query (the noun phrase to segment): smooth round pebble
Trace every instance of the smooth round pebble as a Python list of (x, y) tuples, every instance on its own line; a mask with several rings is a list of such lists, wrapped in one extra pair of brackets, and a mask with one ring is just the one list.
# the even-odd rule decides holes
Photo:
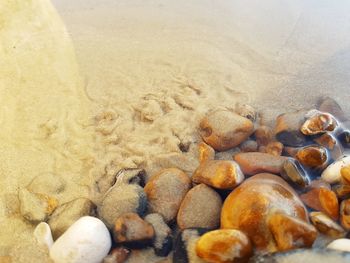
[(108, 253), (111, 247), (111, 238), (108, 230), (104, 223), (99, 219), (94, 217), (86, 216), (76, 221), (62, 236), (56, 240), (50, 250), (50, 258), (56, 263), (100, 263)]
[(343, 239), (338, 239), (333, 241), (329, 244), (328, 244), (327, 248), (337, 250), (350, 252), (350, 239), (349, 239), (341, 238)]
[(54, 242), (53, 243), (53, 239), (50, 227), (47, 223), (43, 222), (42, 222), (38, 224), (34, 230), (34, 233), (33, 233), (37, 241), (40, 245), (45, 245), (49, 249), (51, 248)]
[(322, 179), (330, 184), (339, 183), (341, 178), (341, 174), (340, 170), (344, 167), (350, 165), (350, 156), (344, 156), (328, 166), (322, 173), (321, 176)]

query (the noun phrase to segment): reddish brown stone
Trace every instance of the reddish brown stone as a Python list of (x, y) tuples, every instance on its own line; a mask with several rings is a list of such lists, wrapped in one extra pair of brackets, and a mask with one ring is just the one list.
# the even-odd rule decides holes
[(265, 146), (272, 140), (273, 136), (273, 132), (271, 128), (267, 126), (260, 126), (255, 130), (254, 135), (259, 146), (265, 145), (263, 146)]
[(202, 163), (209, 160), (213, 160), (215, 156), (215, 150), (210, 146), (203, 142), (201, 142), (198, 147), (199, 153), (199, 159), (200, 163)]
[(350, 199), (347, 199), (342, 201), (340, 207), (340, 221), (342, 225), (345, 229), (349, 231), (350, 229)]
[(266, 153), (271, 154), (275, 156), (281, 156), (283, 150), (283, 146), (284, 147), (282, 143), (275, 141), (271, 142), (269, 142), (266, 146)]
[(283, 162), (287, 159), (287, 157), (279, 156), (274, 156), (270, 154), (257, 152), (250, 153), (240, 153), (234, 156), (234, 160), (238, 163), (242, 170), (245, 175), (253, 175), (259, 173), (265, 172), (277, 174), (281, 172), (283, 166)]
[(296, 155), (296, 159), (302, 164), (305, 166), (312, 168), (321, 167), (326, 164), (327, 160), (327, 152), (325, 148), (320, 146), (309, 146), (302, 148), (298, 151)]
[(301, 127), (301, 132), (305, 135), (315, 135), (324, 133), (328, 131), (333, 131), (338, 125), (338, 124), (335, 118), (330, 114), (324, 112), (316, 111), (318, 110), (313, 110), (306, 114), (310, 117), (305, 121)]

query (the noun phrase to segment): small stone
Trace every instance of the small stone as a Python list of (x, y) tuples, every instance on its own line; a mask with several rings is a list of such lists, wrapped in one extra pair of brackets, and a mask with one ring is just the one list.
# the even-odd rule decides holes
[(268, 224), (274, 238), (276, 242), (279, 251), (284, 251), (298, 248), (311, 247), (313, 244), (317, 236), (317, 231), (313, 226), (302, 220), (285, 214), (280, 214), (279, 213), (272, 215), (269, 219)]
[[(121, 172), (117, 174), (117, 178), (116, 182), (105, 194), (101, 203), (98, 208), (98, 212), (99, 218), (101, 218), (108, 228), (111, 229), (114, 227), (115, 220), (125, 213), (134, 212), (143, 215), (146, 210), (147, 206), (147, 199), (144, 190), (141, 186), (137, 184), (139, 181), (135, 173), (126, 173), (125, 171), (121, 171)], [(133, 180), (136, 180), (135, 184)]]
[(344, 237), (346, 233), (345, 232), (343, 228), (335, 222), (329, 217), (323, 213), (321, 212), (311, 212), (310, 214), (310, 218), (313, 224), (317, 229), (320, 232), (328, 236), (333, 238), (337, 238)]
[(302, 109), (302, 111), (287, 113), (279, 115), (276, 120), (275, 135), (277, 140), (281, 142), (283, 145), (296, 147), (299, 146), (303, 146), (307, 140), (306, 136), (301, 133), (300, 128), (303, 122), (304, 124), (306, 111)]
[(47, 247), (49, 249), (51, 248), (53, 244), (53, 240), (50, 227), (47, 223), (43, 222), (42, 222), (38, 224), (34, 230), (34, 235), (39, 245), (43, 245)]
[(350, 252), (350, 239), (340, 238), (342, 239), (337, 239), (331, 242), (327, 247), (329, 249), (338, 250), (343, 251)]
[(58, 204), (57, 199), (43, 194), (33, 193), (24, 188), (20, 190), (19, 196), (20, 204), (20, 211), (22, 216), (29, 221), (33, 223), (37, 223), (48, 220), (48, 218), (56, 208)]
[(246, 141), (242, 143), (239, 147), (242, 152), (256, 152), (258, 149), (258, 145), (256, 141), (252, 140), (246, 140)]
[(148, 201), (149, 212), (153, 213), (157, 213), (161, 214), (166, 222), (169, 222), (175, 219), (179, 208), (182, 201), (184, 197), (191, 187), (191, 181), (189, 177), (182, 171), (176, 168), (171, 168), (162, 170), (157, 174), (152, 177), (146, 185), (144, 189), (147, 195)]
[(330, 150), (333, 150), (337, 143), (337, 141), (335, 137), (331, 134), (329, 133), (325, 133), (320, 136), (313, 139), (315, 142), (324, 147)]
[(173, 243), (172, 236), (172, 232), (168, 225), (165, 223), (163, 217), (159, 214), (153, 213), (155, 214), (150, 214), (145, 217), (145, 220), (153, 226), (155, 233), (155, 237), (153, 241), (153, 245), (156, 255), (163, 257), (167, 256), (170, 252), (172, 248)]
[(271, 142), (266, 145), (266, 153), (276, 156), (281, 156), (283, 150), (283, 146), (284, 147), (282, 143), (275, 141)]
[(262, 125), (257, 128), (254, 133), (255, 138), (259, 146), (265, 146), (272, 140), (273, 136), (273, 132), (271, 128), (267, 126)]
[(200, 133), (204, 141), (218, 151), (224, 151), (237, 146), (248, 138), (253, 132), (254, 128), (253, 124), (250, 120), (239, 115), (233, 112), (226, 110), (217, 110), (208, 114), (200, 123)]
[(258, 151), (262, 153), (267, 153), (267, 149), (265, 145), (261, 145), (260, 147), (259, 145)]
[(236, 103), (235, 108), (235, 112), (241, 116), (246, 118), (253, 122), (255, 122), (257, 115), (257, 113), (255, 109), (251, 106), (247, 104), (240, 103)]
[(300, 148), (301, 149), (300, 147), (294, 147), (284, 146), (283, 151), (285, 155), (295, 158), (296, 155)]
[(350, 199), (347, 199), (342, 201), (340, 207), (340, 220), (341, 224), (345, 229), (349, 231), (350, 229)]
[(340, 169), (341, 177), (341, 181), (345, 184), (350, 185), (350, 165), (346, 166), (345, 166)]
[(177, 217), (177, 223), (180, 229), (195, 228), (201, 228), (214, 229), (219, 227), (220, 221), (220, 214), (222, 205), (222, 201), (220, 195), (215, 191), (209, 187), (204, 184), (200, 184), (191, 189), (186, 195), (181, 204)]
[(54, 239), (56, 239), (60, 236), (76, 221), (80, 218), (84, 216), (92, 215), (95, 208), (95, 206), (89, 199), (85, 198), (78, 198), (63, 204), (57, 207), (57, 208), (50, 217), (48, 221), (52, 231)]
[(335, 185), (332, 187), (332, 191), (337, 195), (338, 199), (342, 199), (341, 200), (345, 199), (350, 198), (350, 185), (342, 184), (338, 184), (340, 185)]
[(350, 156), (344, 156), (328, 166), (322, 173), (321, 176), (322, 179), (327, 182), (331, 184), (339, 183), (341, 180), (341, 174), (340, 170), (344, 167), (350, 165)]
[(214, 160), (215, 154), (215, 150), (210, 146), (203, 142), (201, 142), (198, 147), (199, 153), (199, 159), (200, 163), (202, 163), (210, 160)]
[(244, 175), (236, 162), (227, 160), (212, 160), (204, 163), (199, 166), (195, 171), (192, 177), (192, 181), (196, 183), (203, 183), (212, 187), (220, 189), (232, 189), (239, 184), (244, 180)]
[(312, 168), (321, 167), (326, 164), (328, 158), (327, 157), (327, 151), (324, 147), (320, 146), (307, 146), (302, 148), (298, 151), (296, 155), (296, 159), (303, 165)]
[(308, 119), (303, 123), (300, 129), (303, 134), (306, 135), (315, 135), (324, 133), (328, 131), (333, 131), (338, 125), (338, 124), (335, 118), (330, 114), (323, 112), (322, 112), (315, 110), (311, 110), (311, 111), (307, 113), (307, 115)]
[(265, 153), (254, 152), (250, 153), (240, 153), (235, 155), (234, 159), (239, 165), (241, 169), (245, 175), (252, 175), (260, 173), (265, 172), (276, 174), (280, 174), (282, 170), (283, 164), (287, 157), (279, 156), (275, 156)]
[(252, 255), (253, 251), (252, 246), (247, 236), (242, 232), (238, 230), (230, 229), (221, 229), (219, 230), (211, 231), (201, 236), (197, 242), (196, 247), (196, 252), (198, 256), (208, 262), (222, 263), (231, 262), (241, 262), (248, 259)]
[[(280, 177), (272, 174), (262, 173), (247, 179), (239, 186), (232, 191), (226, 199), (222, 208), (221, 217), (221, 228), (226, 229), (236, 229), (242, 231), (247, 235), (258, 251), (274, 252), (279, 250), (269, 225), (269, 219), (274, 213), (282, 214), (299, 219), (307, 223), (308, 217), (306, 209), (297, 194), (289, 184)], [(298, 228), (299, 224), (296, 223), (294, 228)], [(286, 227), (285, 232), (289, 231)]]
[(65, 233), (56, 240), (50, 250), (50, 258), (56, 263), (100, 263), (108, 253), (111, 247), (111, 238), (108, 230), (100, 219), (88, 216), (85, 216), (76, 221)]
[(124, 263), (127, 259), (130, 254), (130, 250), (124, 247), (119, 247), (112, 249), (112, 251), (103, 259), (103, 263)]
[(326, 112), (332, 115), (340, 121), (344, 121), (347, 120), (347, 117), (346, 117), (344, 112), (338, 103), (333, 99), (329, 97), (325, 97), (324, 99), (323, 97), (319, 103), (318, 110), (324, 112)]
[(116, 243), (126, 243), (138, 245), (146, 244), (150, 244), (155, 234), (155, 232), (152, 225), (140, 218), (138, 214), (134, 213), (126, 213), (117, 219), (113, 231), (113, 238)]
[(348, 148), (350, 148), (350, 131), (348, 130), (346, 130), (342, 132), (338, 135), (339, 142), (340, 141), (343, 146), (343, 147)]
[(310, 179), (307, 173), (303, 168), (298, 161), (292, 158), (289, 158), (284, 161), (281, 173), (281, 176), (288, 182), (290, 182), (295, 186), (299, 188), (303, 188), (307, 187), (310, 183)]

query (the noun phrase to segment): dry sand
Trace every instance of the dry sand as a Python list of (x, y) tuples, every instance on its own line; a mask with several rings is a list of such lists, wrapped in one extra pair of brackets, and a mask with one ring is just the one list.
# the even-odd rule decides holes
[[(198, 121), (208, 109), (219, 106), (233, 108), (237, 101), (249, 103), (257, 107), (268, 121), (279, 113), (312, 105), (320, 95), (332, 95), (349, 113), (350, 53), (350, 22), (349, 3), (345, 1), (287, 1), (161, 0), (98, 0), (53, 0), (73, 40), (81, 73), (79, 74), (72, 46), (63, 25), (46, 0), (5, 0), (0, 3), (0, 121), (1, 125), (0, 134), (0, 200), (0, 256), (22, 254), (22, 258), (14, 258), (14, 262), (41, 262), (32, 258), (28, 245), (33, 227), (18, 215), (17, 191), (26, 186), (36, 175), (62, 176), (68, 184), (65, 190), (58, 198), (61, 204), (78, 196), (90, 196), (97, 202), (103, 189), (98, 189), (93, 181), (112, 176), (121, 168), (143, 167), (151, 174), (160, 167), (177, 166), (189, 173), (196, 167), (196, 144), (199, 140), (196, 130)], [(182, 144), (190, 146), (188, 153), (182, 153), (178, 146)], [(42, 261), (46, 262), (42, 252)]]

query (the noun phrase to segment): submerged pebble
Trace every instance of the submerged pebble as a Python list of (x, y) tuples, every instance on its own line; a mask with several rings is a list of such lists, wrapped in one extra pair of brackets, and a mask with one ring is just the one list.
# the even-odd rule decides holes
[(348, 198), (350, 198), (350, 185), (340, 184), (336, 185), (335, 184), (332, 188), (332, 191), (337, 195), (338, 199), (342, 200)]
[(300, 129), (303, 134), (306, 135), (315, 135), (324, 133), (328, 131), (332, 131), (336, 129), (338, 125), (338, 123), (336, 119), (330, 114), (323, 112), (322, 112), (315, 110), (311, 110), (311, 111), (307, 113), (307, 115), (308, 119), (303, 123)]
[(288, 182), (299, 188), (303, 188), (307, 187), (310, 183), (310, 179), (307, 173), (303, 168), (298, 161), (292, 158), (289, 158), (284, 161), (283, 166), (281, 172), (281, 176)]
[(349, 231), (350, 229), (350, 199), (346, 199), (348, 200), (343, 200), (340, 205), (340, 221), (342, 225), (345, 229)]
[(339, 238), (344, 237), (346, 233), (342, 227), (325, 214), (321, 212), (312, 212), (311, 211), (310, 216), (311, 221), (318, 231), (324, 234), (333, 238)]
[(284, 147), (282, 143), (275, 141), (273, 141), (271, 142), (266, 145), (266, 150), (265, 148), (266, 153), (276, 156), (281, 156), (283, 150), (283, 146)]
[(343, 147), (348, 148), (350, 148), (350, 131), (348, 130), (344, 130), (346, 131), (341, 132), (338, 136), (339, 141), (342, 143)]
[(314, 168), (321, 167), (326, 164), (328, 158), (327, 157), (327, 151), (324, 147), (320, 146), (307, 146), (298, 150), (297, 155), (296, 153), (296, 158), (299, 162), (305, 166), (310, 168)]
[(341, 179), (341, 174), (340, 170), (344, 167), (350, 165), (350, 156), (344, 156), (342, 157), (333, 163), (331, 164), (322, 172), (321, 177), (324, 180), (332, 184), (337, 183), (339, 183)]
[(254, 134), (256, 141), (259, 146), (265, 146), (272, 140), (273, 136), (273, 132), (271, 128), (267, 126), (263, 125), (261, 126), (260, 126), (255, 130)]

